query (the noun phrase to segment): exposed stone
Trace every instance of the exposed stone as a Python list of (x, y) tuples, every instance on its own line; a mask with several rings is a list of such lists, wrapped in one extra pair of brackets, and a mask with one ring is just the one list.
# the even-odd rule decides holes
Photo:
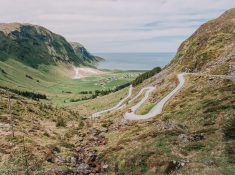
[(102, 167), (103, 169), (107, 169), (109, 167), (108, 164), (104, 164)]
[(96, 151), (91, 153), (90, 154), (90, 159), (93, 163), (96, 159), (97, 157)]
[(91, 128), (90, 130), (91, 134), (94, 134), (92, 135), (96, 136), (100, 134), (100, 130), (99, 130), (95, 128)]
[(185, 166), (188, 161), (186, 160), (179, 160), (175, 161), (177, 160), (173, 160), (169, 162), (165, 170), (165, 174), (166, 172), (168, 174), (173, 172)]
[(204, 139), (204, 136), (201, 134), (180, 134), (178, 137), (180, 141), (184, 142), (193, 141), (199, 141)]
[(108, 132), (108, 128), (104, 128), (100, 129), (101, 132), (106, 133)]
[(81, 163), (78, 167), (77, 169), (79, 173), (80, 172), (82, 171), (82, 172), (88, 169), (89, 167), (89, 165), (84, 163)]
[(0, 128), (10, 128), (10, 125), (9, 124), (1, 123), (0, 124)]
[(76, 165), (77, 161), (77, 159), (76, 158), (72, 156), (70, 159), (70, 162), (74, 165)]

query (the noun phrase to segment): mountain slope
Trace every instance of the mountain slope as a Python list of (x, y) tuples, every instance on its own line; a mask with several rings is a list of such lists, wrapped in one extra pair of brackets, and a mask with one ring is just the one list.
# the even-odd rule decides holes
[[(36, 68), (41, 64), (49, 65), (52, 64), (54, 65), (58, 63), (64, 63), (68, 64), (81, 65), (81, 64), (86, 65), (84, 58), (82, 58), (76, 53), (71, 45), (67, 42), (65, 38), (50, 31), (43, 27), (35, 25), (28, 24), (12, 23), (6, 24), (1, 23), (0, 26), (0, 61), (3, 61), (7, 59), (12, 58), (24, 63), (29, 66)], [(97, 60), (93, 59), (91, 55), (86, 56), (86, 61), (92, 62)]]
[(181, 44), (176, 55), (174, 60), (169, 65), (175, 67), (176, 70), (183, 71), (197, 72), (200, 71), (206, 72), (214, 74), (234, 74), (235, 70), (234, 64), (235, 62), (235, 8), (234, 8), (227, 11), (222, 15), (218, 18), (210, 21), (202, 25), (194, 34)]
[(70, 43), (73, 48), (76, 55), (85, 63), (90, 64), (95, 63), (101, 61), (105, 60), (104, 59), (97, 56), (95, 56), (89, 53), (85, 47), (79, 43), (75, 42), (70, 42)]
[[(234, 115), (235, 90), (234, 79), (235, 47), (235, 9), (231, 9), (218, 18), (204, 24), (188, 39), (182, 43), (174, 59), (159, 73), (135, 87), (133, 91), (137, 92), (143, 87), (151, 85), (155, 85), (156, 89), (150, 96), (145, 105), (142, 105), (139, 114), (146, 114), (152, 107), (177, 86), (178, 82), (175, 76), (180, 72), (192, 72), (196, 73), (186, 75), (186, 81), (184, 87), (166, 103), (162, 113), (148, 121), (130, 122), (123, 121), (123, 114), (134, 105), (128, 104), (125, 109), (109, 114), (100, 118), (101, 124), (112, 123), (107, 127), (110, 131), (105, 136), (110, 139), (105, 148), (100, 148), (103, 159), (108, 159), (110, 170), (110, 174), (118, 172), (118, 174), (184, 174), (216, 174), (221, 175), (234, 174), (234, 161), (235, 153), (233, 149), (235, 145), (234, 128), (235, 124)], [(214, 74), (219, 75), (234, 75), (232, 76), (210, 76)]]
[[(15, 120), (16, 137), (12, 139), (10, 130), (11, 122), (8, 112), (8, 94), (3, 90), (0, 103), (3, 106), (0, 111), (0, 123), (3, 127), (2, 132), (3, 137), (0, 138), (0, 158), (5, 162), (0, 169), (0, 175), (10, 171), (15, 172), (36, 172), (40, 170), (43, 174), (53, 173), (57, 175), (70, 174), (90, 174), (95, 173), (106, 174), (143, 174), (150, 175), (154, 174), (211, 175), (226, 175), (235, 174), (235, 139), (234, 130), (235, 126), (234, 111), (235, 98), (234, 94), (235, 90), (234, 82), (224, 76), (213, 76), (209, 74), (233, 75), (234, 55), (234, 20), (235, 16), (234, 8), (220, 17), (205, 24), (181, 45), (174, 60), (158, 74), (142, 82), (133, 88), (133, 96), (138, 93), (141, 88), (150, 85), (157, 86), (146, 103), (142, 107), (140, 113), (145, 114), (155, 104), (179, 84), (176, 75), (182, 71), (195, 72), (199, 73), (185, 75), (186, 80), (182, 89), (166, 103), (162, 113), (148, 121), (132, 122), (123, 120), (123, 114), (134, 104), (141, 100), (141, 97), (130, 103), (120, 110), (108, 113), (94, 120), (86, 119), (85, 116), (90, 116), (95, 110), (106, 109), (115, 102), (122, 100), (125, 90), (90, 100), (85, 103), (74, 106), (72, 111), (65, 109), (55, 109), (42, 103), (35, 102), (25, 103), (27, 99), (13, 95), (12, 103)], [(16, 163), (19, 157), (23, 163), (26, 159), (28, 164)], [(20, 148), (24, 149), (21, 154), (14, 153)], [(36, 163), (43, 166), (36, 167)]]

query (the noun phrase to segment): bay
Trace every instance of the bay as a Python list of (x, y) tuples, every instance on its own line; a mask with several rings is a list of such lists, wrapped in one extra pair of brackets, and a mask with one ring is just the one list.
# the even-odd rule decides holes
[(99, 56), (105, 59), (105, 61), (99, 63), (97, 66), (100, 69), (121, 70), (149, 70), (155, 67), (160, 66), (158, 67), (163, 67), (168, 64), (173, 57), (174, 57), (175, 53), (170, 52), (168, 53), (96, 53), (95, 55)]

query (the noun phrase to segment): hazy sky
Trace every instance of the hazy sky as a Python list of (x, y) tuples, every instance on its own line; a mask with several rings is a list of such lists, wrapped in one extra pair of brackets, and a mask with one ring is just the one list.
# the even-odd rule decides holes
[(235, 7), (235, 0), (0, 0), (0, 22), (16, 22), (31, 23), (41, 25), (51, 30), (56, 33), (63, 35), (67, 40), (80, 42), (87, 47), (89, 51), (94, 52), (175, 52), (182, 41), (188, 37), (203, 23), (218, 16), (226, 10)]

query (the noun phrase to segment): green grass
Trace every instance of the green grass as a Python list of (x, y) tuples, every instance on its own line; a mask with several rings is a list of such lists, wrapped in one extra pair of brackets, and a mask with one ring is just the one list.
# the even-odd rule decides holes
[[(68, 105), (72, 104), (69, 99), (77, 99), (84, 96), (79, 92), (85, 91), (106, 90), (112, 89), (118, 86), (129, 82), (136, 78), (141, 72), (120, 71), (110, 72), (106, 74), (98, 75), (81, 79), (73, 79), (67, 75), (72, 74), (68, 70), (63, 64), (56, 66), (41, 65), (36, 69), (27, 66), (21, 63), (11, 59), (4, 61), (5, 62), (0, 61), (0, 68), (4, 71), (0, 71), (0, 78), (1, 86), (7, 87), (24, 91), (37, 92), (47, 95), (52, 103), (58, 105)], [(32, 79), (25, 76), (29, 75)]]
[(147, 114), (154, 106), (154, 104), (147, 102), (147, 103), (143, 105), (138, 109), (137, 108), (136, 114), (143, 115)]

